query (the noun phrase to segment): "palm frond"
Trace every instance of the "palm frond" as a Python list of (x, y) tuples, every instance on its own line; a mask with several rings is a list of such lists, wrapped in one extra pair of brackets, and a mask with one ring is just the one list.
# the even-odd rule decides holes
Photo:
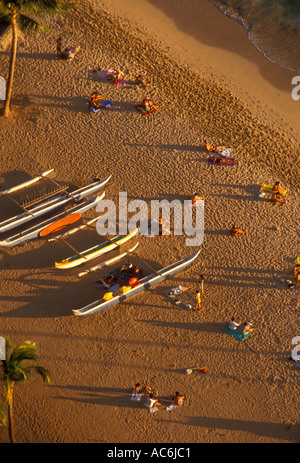
[(33, 366), (32, 368), (34, 369), (37, 374), (39, 374), (45, 383), (50, 384), (50, 372), (45, 368), (41, 366)]
[(61, 13), (66, 11), (73, 7), (73, 4), (69, 3), (63, 3), (59, 2), (56, 0), (26, 0), (28, 1), (24, 2), (23, 8), (26, 8), (35, 14), (39, 14), (40, 12), (44, 11), (48, 13)]
[(35, 344), (30, 342), (31, 341), (27, 341), (18, 345), (11, 351), (10, 358), (10, 362), (15, 364), (17, 365), (26, 360), (36, 360), (37, 358), (37, 352)]

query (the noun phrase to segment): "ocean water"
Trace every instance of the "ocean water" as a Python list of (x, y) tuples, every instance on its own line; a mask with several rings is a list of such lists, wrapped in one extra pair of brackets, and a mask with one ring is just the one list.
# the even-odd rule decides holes
[(208, 0), (217, 7), (225, 14), (230, 16), (238, 21), (247, 29), (249, 38), (262, 53), (270, 60), (292, 71), (297, 71), (300, 75), (300, 0)]

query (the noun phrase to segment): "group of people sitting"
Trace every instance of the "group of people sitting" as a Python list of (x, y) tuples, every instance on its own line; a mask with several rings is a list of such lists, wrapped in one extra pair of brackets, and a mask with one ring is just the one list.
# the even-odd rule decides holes
[(101, 280), (95, 282), (96, 287), (103, 286), (109, 288), (117, 284), (121, 288), (128, 285), (133, 287), (137, 284), (138, 280), (144, 277), (144, 273), (143, 270), (136, 266), (133, 266), (129, 259), (121, 268), (116, 270), (112, 272)]
[(103, 95), (96, 91), (93, 91), (90, 98), (89, 103), (89, 109), (98, 110), (100, 110), (102, 106), (102, 103), (104, 100), (105, 99)]
[[(153, 390), (148, 386), (141, 387), (140, 383), (137, 383), (134, 388), (133, 397), (140, 395), (149, 394), (146, 401), (144, 405), (150, 410), (153, 409), (158, 406), (162, 406), (162, 405), (155, 396), (155, 391)], [(172, 405), (177, 406), (179, 406), (183, 404), (185, 397), (186, 396), (182, 395), (177, 391), (176, 390), (175, 394), (172, 399), (173, 401)]]
[(254, 329), (251, 323), (246, 321), (242, 323), (243, 322), (236, 322), (234, 317), (232, 317), (228, 324), (229, 329), (231, 330), (235, 330), (239, 328), (239, 332), (240, 330), (241, 334), (246, 335), (249, 333), (251, 333)]
[(159, 111), (158, 107), (154, 105), (154, 104), (150, 99), (147, 95), (143, 100), (141, 100), (143, 101), (134, 107), (144, 115), (148, 115), (156, 111)]

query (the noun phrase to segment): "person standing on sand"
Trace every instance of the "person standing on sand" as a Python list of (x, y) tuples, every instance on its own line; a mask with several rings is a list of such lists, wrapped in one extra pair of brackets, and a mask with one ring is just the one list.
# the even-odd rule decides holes
[(196, 302), (196, 306), (195, 304), (194, 310), (200, 310), (201, 304), (201, 295), (200, 290), (197, 290), (196, 297), (195, 295)]
[(235, 226), (237, 225), (233, 225), (233, 226), (230, 231), (231, 235), (233, 236), (237, 236), (239, 234), (244, 234), (244, 231), (243, 231), (237, 227)]
[(62, 40), (60, 36), (59, 36), (56, 42), (57, 44), (56, 53), (58, 57), (60, 57), (62, 52)]

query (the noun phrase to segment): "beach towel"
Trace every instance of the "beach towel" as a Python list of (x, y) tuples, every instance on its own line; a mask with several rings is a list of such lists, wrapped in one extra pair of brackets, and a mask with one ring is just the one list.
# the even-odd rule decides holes
[(122, 86), (128, 83), (128, 80), (124, 79), (117, 79), (112, 81), (115, 86), (118, 86), (116, 87)]
[(101, 107), (100, 109), (104, 108), (104, 109), (109, 107), (112, 106), (112, 102), (111, 100), (108, 100), (104, 101), (102, 104), (101, 102)]
[[(228, 167), (229, 166), (234, 166), (238, 164), (238, 161), (234, 158), (226, 158), (230, 163), (225, 162), (227, 163), (221, 162), (224, 161), (224, 158), (219, 157), (215, 156), (210, 156), (208, 160), (209, 165), (222, 166)], [(213, 161), (215, 160), (216, 162)]]
[(221, 330), (227, 333), (232, 336), (239, 341), (242, 341), (247, 338), (252, 334), (250, 333), (246, 333), (248, 334), (244, 335), (238, 330), (240, 329), (232, 330), (227, 326), (226, 326)]
[(110, 68), (109, 69), (100, 71), (97, 72), (97, 74), (100, 78), (105, 80), (106, 79), (115, 72), (115, 70)]
[(225, 148), (219, 148), (217, 151), (217, 153), (225, 157), (230, 157), (232, 150), (231, 148), (227, 148), (223, 147)]
[(135, 389), (133, 389), (131, 397), (132, 402), (133, 401), (140, 401), (142, 397), (142, 393), (139, 393), (135, 394)]
[(90, 106), (89, 105), (89, 110), (94, 113), (98, 113), (101, 109), (102, 108), (94, 108)]
[(166, 410), (170, 411), (173, 410), (173, 409), (178, 407), (182, 405), (183, 403), (182, 401), (181, 403), (177, 405), (178, 404), (173, 403), (166, 407)]
[(297, 257), (294, 262), (296, 265), (299, 264), (300, 264), (300, 257)]

